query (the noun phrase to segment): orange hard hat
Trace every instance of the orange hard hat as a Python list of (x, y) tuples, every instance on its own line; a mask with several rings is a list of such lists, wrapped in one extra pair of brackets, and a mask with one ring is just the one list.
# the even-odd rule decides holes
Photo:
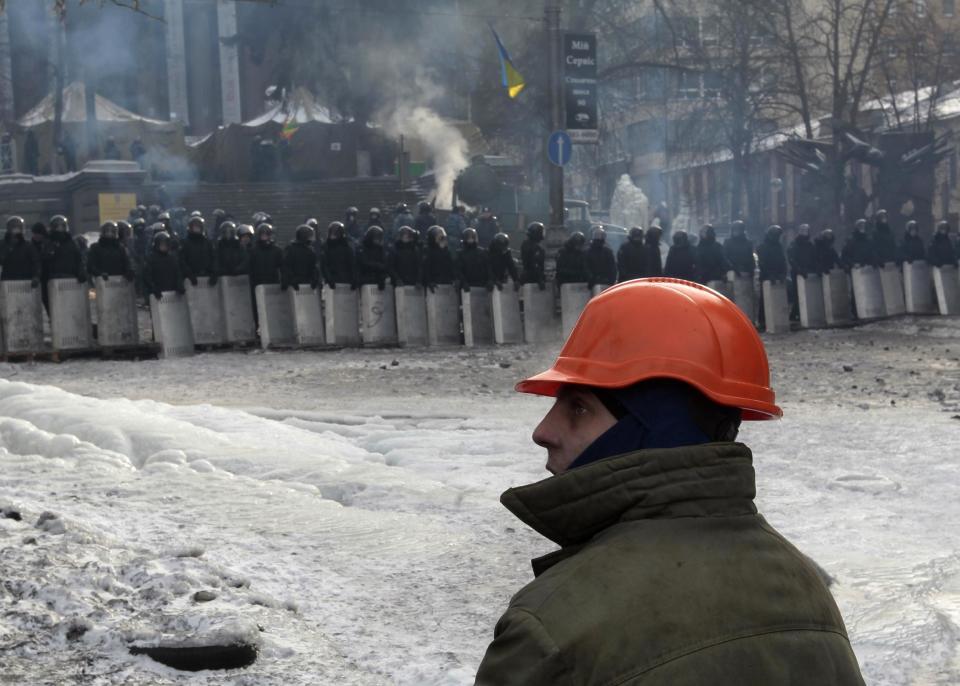
[(664, 278), (650, 278), (631, 281), (615, 286), (590, 301), (552, 368), (518, 384), (516, 391), (554, 397), (563, 385), (571, 384), (612, 389), (628, 387), (645, 380), (660, 378), (673, 379), (690, 384), (718, 404), (742, 409), (742, 420), (765, 420), (782, 417), (782, 411), (775, 403), (775, 395), (770, 386), (768, 360), (762, 342), (750, 320), (733, 302), (709, 288), (683, 280)]

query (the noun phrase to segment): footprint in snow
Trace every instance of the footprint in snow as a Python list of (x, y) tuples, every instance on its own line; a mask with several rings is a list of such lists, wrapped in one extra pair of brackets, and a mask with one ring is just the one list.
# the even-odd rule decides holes
[(836, 487), (852, 491), (873, 494), (889, 493), (899, 491), (901, 487), (899, 483), (890, 479), (885, 476), (876, 474), (846, 474), (834, 478), (830, 485)]

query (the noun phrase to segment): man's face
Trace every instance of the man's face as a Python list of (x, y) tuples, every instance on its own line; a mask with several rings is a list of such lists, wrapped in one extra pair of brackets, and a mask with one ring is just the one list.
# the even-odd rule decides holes
[(589, 390), (573, 386), (565, 386), (559, 391), (554, 405), (535, 430), (532, 437), (534, 442), (548, 451), (547, 470), (555, 475), (563, 474), (569, 467), (588, 447), (617, 423), (616, 419), (599, 399)]

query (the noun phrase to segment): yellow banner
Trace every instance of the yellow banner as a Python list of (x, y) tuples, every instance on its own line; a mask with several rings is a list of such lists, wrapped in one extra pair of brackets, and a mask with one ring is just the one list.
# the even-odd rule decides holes
[(99, 207), (100, 223), (111, 221), (127, 220), (129, 216), (130, 210), (134, 209), (137, 205), (137, 194), (129, 193), (116, 194), (102, 193), (99, 196)]

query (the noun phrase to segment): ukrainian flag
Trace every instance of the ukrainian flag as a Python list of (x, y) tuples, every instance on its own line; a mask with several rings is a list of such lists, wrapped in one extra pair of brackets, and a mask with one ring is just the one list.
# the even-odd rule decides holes
[(516, 98), (525, 87), (526, 84), (524, 78), (515, 67), (511, 59), (509, 54), (495, 30), (491, 25), (491, 29), (497, 44), (501, 64), (502, 84), (508, 91), (510, 98)]
[(291, 116), (285, 124), (280, 134), (283, 139), (289, 141), (293, 138), (299, 129), (299, 126), (296, 122), (294, 116)]

